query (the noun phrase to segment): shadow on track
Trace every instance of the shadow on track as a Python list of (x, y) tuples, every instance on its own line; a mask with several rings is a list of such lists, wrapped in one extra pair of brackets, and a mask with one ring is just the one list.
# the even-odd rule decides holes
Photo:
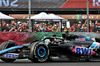
[[(40, 63), (37, 64), (50, 63), (59, 63), (57, 64), (62, 63), (91, 63), (96, 62), (94, 63), (98, 62), (96, 63), (100, 62), (100, 61), (87, 61), (89, 62), (85, 61), (71, 61), (59, 60), (51, 60), (51, 61)], [(33, 64), (33, 63), (36, 64), (38, 63), (31, 62), (30, 60), (19, 60), (21, 61), (18, 60), (14, 62), (9, 62), (9, 64), (15, 64), (19, 63), (17, 64), (28, 64), (26, 63)], [(0, 64), (8, 64), (7, 62), (0, 61)]]

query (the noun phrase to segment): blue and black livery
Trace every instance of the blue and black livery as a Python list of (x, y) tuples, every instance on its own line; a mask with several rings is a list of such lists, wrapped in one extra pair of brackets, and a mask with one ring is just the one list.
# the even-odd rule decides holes
[(41, 62), (50, 61), (51, 56), (52, 57), (59, 56), (57, 57), (62, 57), (62, 56), (66, 58), (71, 61), (74, 60), (74, 61), (77, 60), (83, 59), (88, 60), (93, 59), (97, 59), (99, 58), (100, 60), (100, 43), (98, 42), (96, 42), (92, 40), (89, 38), (83, 36), (69, 35), (68, 33), (64, 33), (63, 35), (62, 33), (62, 38), (55, 37), (57, 36), (55, 35), (51, 37), (47, 37), (45, 38), (41, 41), (34, 41), (28, 44), (26, 44), (18, 46), (17, 45), (14, 41), (10, 40), (2, 43), (0, 46), (0, 58), (2, 61), (9, 62), (13, 62), (17, 59), (22, 59), (27, 58), (33, 62)]

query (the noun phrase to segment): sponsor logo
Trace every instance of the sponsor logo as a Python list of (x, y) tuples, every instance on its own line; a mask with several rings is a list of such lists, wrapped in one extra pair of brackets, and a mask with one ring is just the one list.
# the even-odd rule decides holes
[(6, 58), (18, 58), (18, 54), (10, 53), (8, 53), (4, 55)]
[(12, 0), (10, 3), (10, 0), (0, 0), (0, 7), (5, 6), (6, 7), (10, 7), (8, 6), (13, 7), (17, 7), (18, 5), (19, 4), (15, 4), (19, 1), (17, 0)]
[(90, 49), (95, 49), (100, 48), (100, 43), (96, 42), (92, 42), (94, 43), (90, 46)]
[(88, 48), (80, 46), (77, 46), (71, 51), (76, 53), (78, 54), (87, 55), (94, 55), (95, 53), (95, 52)]
[(81, 54), (87, 55), (91, 55), (92, 54), (92, 50), (87, 48), (80, 47), (76, 47), (76, 53)]
[(100, 0), (93, 0), (93, 6), (100, 6)]
[(79, 38), (76, 40), (81, 41), (85, 41), (85, 38)]

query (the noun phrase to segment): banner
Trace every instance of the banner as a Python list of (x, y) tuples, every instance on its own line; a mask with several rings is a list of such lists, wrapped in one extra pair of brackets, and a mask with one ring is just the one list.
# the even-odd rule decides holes
[[(31, 0), (31, 5), (32, 3), (31, 7), (34, 8), (59, 8), (67, 1), (65, 0)], [(0, 0), (0, 8), (28, 8), (28, 4), (29, 0)]]
[[(48, 37), (53, 37), (51, 36), (56, 35), (58, 37), (62, 37), (62, 34), (65, 32), (0, 32), (0, 44), (3, 42), (11, 40), (16, 41), (14, 42), (18, 45), (26, 44), (31, 42), (37, 40), (41, 41), (43, 38)], [(69, 34), (77, 35), (80, 36), (78, 35), (82, 36), (94, 38), (99, 38), (100, 40), (100, 33), (88, 32), (69, 32)]]
[[(87, 0), (31, 0), (32, 1), (31, 4), (32, 4), (31, 7), (34, 8), (66, 8), (64, 9), (69, 8), (86, 8), (87, 6)], [(0, 8), (28, 8), (28, 2), (29, 0), (0, 0)], [(100, 8), (100, 0), (89, 0), (89, 7), (92, 8)]]
[[(85, 19), (86, 20), (87, 19), (87, 15), (85, 14), (75, 14), (77, 15), (73, 14), (74, 15), (70, 14), (72, 15), (62, 15), (60, 16), (66, 19)], [(99, 20), (100, 16), (100, 14), (90, 14), (89, 17), (90, 20)]]
[[(63, 8), (87, 8), (87, 0), (68, 0), (60, 7)], [(89, 8), (100, 8), (100, 0), (89, 0)]]
[(5, 41), (14, 40), (17, 45), (25, 44), (33, 41), (36, 39), (35, 37), (30, 34), (32, 33), (24, 32), (0, 32), (0, 44)]
[(60, 31), (59, 33), (53, 32), (0, 32), (0, 44), (3, 42), (11, 40), (14, 40), (17, 45), (26, 44), (36, 40), (40, 40), (40, 41), (45, 37), (50, 36), (57, 35), (57, 37), (61, 37), (62, 35), (62, 33)]

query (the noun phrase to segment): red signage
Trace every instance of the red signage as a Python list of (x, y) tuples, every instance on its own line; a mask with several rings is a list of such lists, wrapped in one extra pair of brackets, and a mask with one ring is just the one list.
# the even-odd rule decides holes
[[(68, 0), (60, 7), (63, 8), (87, 8), (87, 0)], [(89, 8), (100, 8), (100, 0), (89, 0)]]

